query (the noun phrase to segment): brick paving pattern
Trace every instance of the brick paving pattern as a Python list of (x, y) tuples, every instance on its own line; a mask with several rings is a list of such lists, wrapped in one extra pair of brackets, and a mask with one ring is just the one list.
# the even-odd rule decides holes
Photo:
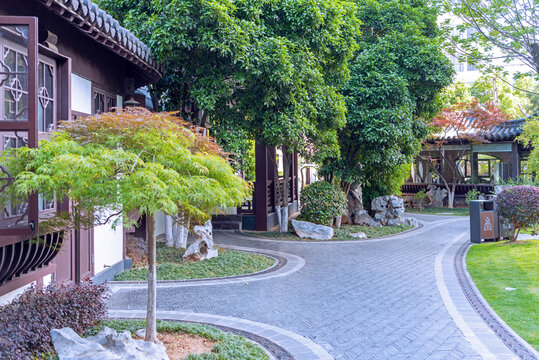
[[(161, 310), (196, 312), (236, 317), (277, 326), (309, 338), (324, 348), (337, 359), (481, 359), (465, 338), (444, 307), (435, 281), (434, 264), (436, 256), (445, 245), (468, 230), (468, 218), (417, 216), (426, 223), (423, 229), (385, 240), (347, 243), (270, 242), (257, 240), (232, 233), (216, 233), (216, 243), (267, 249), (298, 255), (305, 259), (305, 266), (298, 271), (287, 276), (262, 281), (219, 285), (159, 289), (157, 307)], [(110, 308), (115, 310), (132, 309), (143, 310), (146, 306), (146, 289), (126, 289), (116, 291), (109, 301)]]

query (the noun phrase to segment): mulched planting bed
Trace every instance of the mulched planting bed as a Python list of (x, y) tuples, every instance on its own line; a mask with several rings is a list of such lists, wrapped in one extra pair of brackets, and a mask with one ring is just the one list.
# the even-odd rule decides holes
[(471, 247), (466, 258), (467, 269), (476, 285), (487, 302), (508, 325), (535, 348), (539, 350), (539, 253), (539, 240), (528, 240), (513, 243), (503, 242), (478, 244)]
[[(385, 226), (378, 228), (373, 228), (365, 226), (353, 225), (344, 225), (338, 229), (334, 229), (334, 237), (330, 241), (357, 240), (362, 241), (349, 235), (352, 233), (364, 232), (368, 238), (377, 238), (385, 236), (397, 234), (410, 229), (414, 227), (410, 226), (401, 225), (397, 226)], [(288, 240), (320, 241), (313, 239), (305, 238), (301, 238), (291, 232), (286, 233), (276, 232), (266, 232), (244, 231), (246, 234), (269, 238)]]
[[(275, 263), (274, 259), (263, 255), (252, 253), (226, 249), (219, 249), (219, 256), (217, 257), (197, 262), (183, 262), (182, 257), (185, 251), (184, 249), (166, 247), (163, 243), (158, 243), (157, 248), (157, 280), (184, 280), (244, 275), (261, 271), (270, 267)], [(147, 281), (147, 268), (138, 268), (125, 271), (117, 275), (114, 279), (116, 281)]]
[[(211, 326), (198, 324), (169, 321), (161, 321), (157, 320), (157, 329), (160, 335), (160, 339), (163, 341), (171, 360), (185, 359), (190, 360), (228, 360), (232, 359), (239, 360), (269, 360), (269, 358), (263, 349), (241, 336), (221, 331)], [(139, 329), (145, 328), (145, 320), (108, 320), (91, 330), (87, 335), (88, 336), (97, 334), (104, 326), (111, 328), (119, 332), (128, 331), (135, 337), (135, 332)], [(196, 354), (191, 352), (198, 352), (207, 350), (207, 352)], [(186, 356), (185, 353), (192, 353)]]

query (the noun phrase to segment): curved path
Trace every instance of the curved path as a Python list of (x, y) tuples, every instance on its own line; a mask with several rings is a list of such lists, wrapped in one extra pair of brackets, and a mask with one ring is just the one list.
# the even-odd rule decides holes
[[(462, 328), (447, 302), (447, 287), (452, 291), (452, 284), (446, 284), (439, 266), (445, 266), (440, 257), (453, 247), (467, 241), (468, 217), (415, 216), (425, 225), (420, 229), (404, 234), (377, 240), (345, 242), (307, 242), (269, 241), (229, 232), (215, 233), (217, 243), (289, 253), (303, 258), (306, 264), (288, 275), (251, 282), (247, 279), (241, 282), (225, 283), (212, 282), (206, 286), (190, 286), (184, 283), (181, 287), (162, 287), (158, 289), (158, 310), (209, 314), (244, 319), (277, 327), (304, 336), (323, 348), (336, 359), (477, 359), (488, 358)], [(116, 288), (108, 304), (111, 310), (146, 310), (146, 290), (142, 288)]]

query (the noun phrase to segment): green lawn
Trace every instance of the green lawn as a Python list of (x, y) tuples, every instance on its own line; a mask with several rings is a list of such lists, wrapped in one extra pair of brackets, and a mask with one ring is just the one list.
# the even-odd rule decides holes
[[(215, 258), (209, 259), (203, 261), (187, 263), (182, 260), (182, 256), (185, 250), (176, 248), (166, 247), (163, 243), (158, 243), (157, 250), (157, 280), (177, 280), (207, 278), (212, 278), (247, 274), (264, 270), (273, 265), (275, 260), (265, 256), (257, 254), (239, 251), (224, 249), (219, 249), (219, 256)], [(117, 275), (113, 280), (120, 281), (147, 281), (147, 268), (133, 269), (127, 270)]]
[[(339, 229), (334, 229), (334, 236), (330, 241), (351, 240), (358, 240), (358, 239), (350, 236), (351, 233), (360, 232), (364, 232), (368, 238), (375, 238), (399, 233), (412, 228), (412, 226), (407, 226), (403, 225), (397, 226), (385, 226), (378, 228), (373, 228), (365, 226), (353, 225), (344, 225)], [(303, 239), (290, 232), (286, 233), (276, 232), (267, 232), (245, 231), (246, 234), (250, 234), (268, 238), (282, 239), (287, 240), (304, 240), (319, 241), (317, 240), (305, 238)]]
[(410, 213), (419, 214), (434, 215), (457, 216), (469, 216), (469, 207), (461, 208), (455, 208), (451, 209), (442, 207), (434, 207), (424, 208), (420, 212), (419, 208), (415, 208), (407, 207), (406, 212)]
[[(484, 297), (501, 318), (534, 347), (539, 350), (539, 240), (530, 240), (511, 244), (506, 242), (486, 243), (472, 246), (467, 256), (467, 267), (475, 283)], [(516, 291), (506, 291), (505, 288), (516, 288)]]
[[(265, 360), (269, 359), (266, 353), (260, 347), (240, 336), (224, 332), (210, 326), (205, 325), (157, 320), (157, 330), (160, 332), (179, 332), (201, 336), (210, 340), (219, 342), (213, 348), (211, 353), (196, 355), (189, 355), (185, 360), (225, 360), (229, 359), (248, 360)], [(88, 335), (88, 336), (97, 334), (105, 325), (119, 332), (129, 331), (133, 334), (139, 329), (145, 328), (145, 320), (109, 320), (94, 328)]]

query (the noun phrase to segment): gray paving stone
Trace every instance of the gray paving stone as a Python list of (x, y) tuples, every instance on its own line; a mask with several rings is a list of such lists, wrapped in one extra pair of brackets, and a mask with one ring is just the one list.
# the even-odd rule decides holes
[[(401, 238), (345, 243), (272, 242), (262, 241), (232, 233), (215, 233), (216, 243), (273, 250), (293, 254), (305, 258), (305, 267), (286, 276), (246, 284), (241, 283), (158, 289), (158, 309), (205, 313), (236, 317), (276, 326), (304, 336), (323, 346), (337, 359), (454, 359), (477, 360), (481, 358), (470, 345), (445, 308), (436, 285), (434, 262), (438, 253), (459, 234), (467, 231), (468, 218), (422, 216), (421, 220), (426, 222), (425, 228), (406, 234)], [(126, 289), (116, 291), (109, 301), (109, 307), (116, 310), (131, 309), (143, 310), (146, 306), (146, 289)]]

